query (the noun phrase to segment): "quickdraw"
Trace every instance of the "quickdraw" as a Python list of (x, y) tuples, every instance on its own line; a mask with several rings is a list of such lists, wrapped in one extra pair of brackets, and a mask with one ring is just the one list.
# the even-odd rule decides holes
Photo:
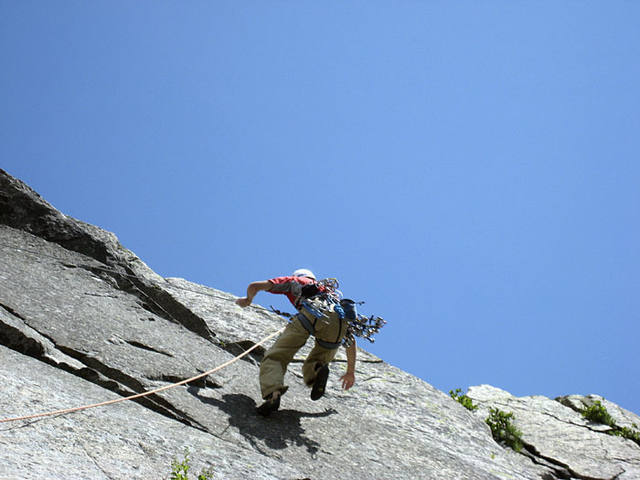
[(342, 293), (339, 289), (339, 281), (335, 278), (327, 278), (316, 282), (326, 296), (327, 295), (334, 300), (339, 302), (340, 298), (342, 298)]

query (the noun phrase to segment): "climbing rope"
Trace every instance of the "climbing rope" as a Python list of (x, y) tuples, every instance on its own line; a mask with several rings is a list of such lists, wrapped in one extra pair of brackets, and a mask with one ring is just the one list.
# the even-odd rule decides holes
[(186, 384), (204, 377), (223, 369), (239, 360), (264, 343), (283, 332), (286, 327), (282, 328), (264, 338), (254, 345), (239, 355), (220, 365), (208, 371), (188, 379), (149, 391), (126, 397), (120, 398), (98, 403), (71, 408), (47, 412), (11, 418), (0, 419), (0, 423), (5, 423), (23, 420), (29, 420), (37, 418), (58, 415), (62, 415), (92, 408), (110, 405), (140, 398)]
[[(136, 394), (130, 396), (94, 404), (13, 418), (0, 419), (0, 423), (4, 423), (57, 415), (62, 415), (97, 407), (110, 405), (147, 396), (189, 383), (214, 373), (230, 365), (242, 358), (272, 338), (284, 331), (285, 327), (282, 328), (266, 337), (237, 356), (221, 365), (201, 374), (195, 376), (191, 378), (149, 391)], [(123, 277), (134, 278), (138, 278), (137, 276), (111, 268), (80, 263), (72, 263), (74, 267), (97, 270), (115, 274)], [(0, 247), (8, 248), (39, 257), (46, 257), (64, 263), (66, 259), (59, 257), (0, 242)], [(170, 318), (179, 323), (176, 319), (151, 297), (130, 280), (131, 286), (165, 313)], [(225, 296), (208, 292), (204, 292), (186, 288), (175, 285), (171, 285), (171, 287), (179, 290), (190, 291), (197, 294), (219, 298), (225, 300), (230, 300), (230, 296)], [(165, 283), (169, 283), (165, 278)]]

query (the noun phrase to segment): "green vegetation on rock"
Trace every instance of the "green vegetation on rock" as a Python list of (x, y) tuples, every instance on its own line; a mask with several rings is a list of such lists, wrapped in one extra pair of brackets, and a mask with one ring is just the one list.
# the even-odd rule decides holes
[[(190, 462), (190, 453), (188, 448), (185, 448), (184, 454), (184, 458), (181, 462), (176, 459), (172, 460), (172, 469), (171, 473), (170, 480), (189, 480), (188, 473), (191, 467)], [(204, 468), (198, 476), (196, 480), (213, 480), (213, 471)]]
[(491, 430), (493, 438), (499, 443), (507, 446), (518, 452), (520, 452), (523, 446), (522, 438), (521, 437), (522, 433), (511, 423), (514, 417), (512, 412), (505, 412), (495, 408), (490, 408), (490, 415), (485, 421), (489, 426)]
[(618, 436), (631, 440), (640, 445), (640, 433), (636, 424), (632, 424), (632, 428), (626, 427), (619, 427), (609, 413), (604, 405), (597, 399), (594, 404), (582, 410), (582, 416), (588, 420), (598, 423), (610, 426), (612, 430), (606, 432), (611, 435)]
[(453, 399), (457, 401), (466, 408), (471, 411), (477, 410), (478, 406), (473, 404), (472, 399), (465, 394), (461, 394), (461, 389), (457, 387), (456, 391), (450, 389), (449, 394)]
[(640, 431), (636, 429), (638, 428), (636, 424), (632, 424), (633, 428), (625, 427), (617, 427), (613, 430), (609, 432), (611, 435), (618, 436), (631, 440), (640, 445)]
[(596, 400), (595, 403), (582, 411), (582, 416), (588, 420), (598, 423), (607, 425), (615, 428), (615, 423), (613, 419), (608, 412), (605, 407), (599, 400)]

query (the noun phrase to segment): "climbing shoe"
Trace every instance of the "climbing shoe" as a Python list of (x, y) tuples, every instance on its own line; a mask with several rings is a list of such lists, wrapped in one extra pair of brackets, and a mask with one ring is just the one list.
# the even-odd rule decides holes
[(324, 395), (327, 382), (329, 375), (329, 370), (328, 365), (324, 365), (318, 370), (317, 375), (312, 387), (311, 394), (311, 399), (315, 401), (319, 399)]
[(265, 400), (265, 402), (256, 409), (257, 413), (262, 416), (269, 416), (273, 412), (278, 411), (280, 404), (280, 392), (276, 391), (269, 395)]

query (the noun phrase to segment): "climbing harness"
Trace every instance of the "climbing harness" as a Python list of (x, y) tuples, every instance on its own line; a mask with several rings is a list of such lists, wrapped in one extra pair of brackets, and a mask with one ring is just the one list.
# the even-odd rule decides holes
[(115, 399), (103, 402), (71, 408), (41, 413), (12, 418), (0, 419), (0, 423), (5, 423), (22, 420), (29, 420), (42, 417), (57, 415), (62, 415), (97, 407), (105, 406), (136, 399), (161, 392), (179, 386), (189, 383), (214, 373), (234, 363), (248, 354), (272, 338), (283, 332), (286, 327), (284, 327), (269, 335), (239, 355), (216, 367), (208, 371), (188, 379), (149, 391), (122, 398)]
[[(320, 307), (313, 300), (317, 299), (325, 303), (326, 308), (332, 308), (338, 315), (341, 322), (346, 319), (347, 323), (347, 330), (342, 342), (338, 340), (333, 343), (316, 338), (319, 344), (325, 348), (332, 349), (338, 348), (341, 344), (348, 348), (354, 343), (356, 336), (365, 339), (371, 343), (376, 342), (374, 337), (387, 322), (382, 318), (374, 315), (368, 317), (357, 313), (356, 306), (364, 304), (364, 302), (356, 302), (350, 299), (343, 299), (338, 280), (334, 278), (328, 278), (303, 287), (298, 303), (299, 310), (305, 310), (317, 319), (325, 317)], [(311, 335), (315, 335), (315, 327), (303, 313), (293, 314), (281, 311), (271, 306), (271, 310), (275, 313), (291, 320), (297, 318), (303, 326)], [(341, 323), (339, 331), (343, 330)]]
[[(306, 330), (313, 336), (314, 336), (316, 341), (320, 346), (329, 350), (333, 350), (339, 348), (341, 345), (340, 338), (340, 334), (342, 330), (342, 324), (343, 320), (340, 318), (340, 326), (338, 330), (338, 337), (336, 342), (329, 342), (325, 340), (321, 339), (316, 336), (315, 322), (312, 324), (306, 316), (301, 312), (295, 316)], [(303, 308), (308, 308), (308, 311), (311, 312), (315, 311), (312, 307), (308, 307), (305, 301), (303, 304)], [(319, 316), (314, 317), (317, 319), (325, 316), (323, 314), (318, 312)], [(316, 315), (312, 313), (311, 314), (315, 316)]]

